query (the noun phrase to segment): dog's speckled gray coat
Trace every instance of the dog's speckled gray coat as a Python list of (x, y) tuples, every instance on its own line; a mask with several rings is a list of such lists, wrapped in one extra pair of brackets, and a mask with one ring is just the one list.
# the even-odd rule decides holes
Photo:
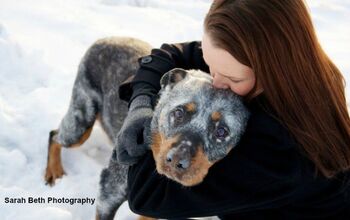
[[(101, 123), (109, 138), (114, 142), (116, 136), (121, 127), (128, 110), (127, 103), (119, 99), (118, 89), (119, 85), (129, 77), (135, 74), (139, 66), (137, 59), (150, 53), (151, 49), (150, 45), (137, 39), (113, 37), (99, 40), (88, 50), (80, 63), (77, 76), (74, 84), (70, 106), (60, 125), (56, 141), (66, 147), (76, 143), (89, 127), (93, 126), (98, 114), (100, 117)], [(116, 160), (116, 153), (114, 148), (108, 167), (101, 172), (99, 195), (97, 201), (97, 212), (101, 220), (106, 219), (113, 219), (115, 212), (122, 202), (126, 200), (127, 189), (126, 182), (127, 166), (119, 165)]]
[(127, 103), (119, 99), (118, 86), (129, 77), (135, 73), (139, 66), (137, 59), (140, 57), (150, 53), (151, 47), (146, 43), (135, 39), (127, 38), (107, 38), (98, 41), (88, 50), (80, 63), (77, 76), (74, 84), (71, 101), (68, 112), (63, 119), (60, 125), (58, 139), (59, 143), (67, 146), (75, 143), (87, 129), (92, 126), (96, 118), (97, 114), (101, 114), (102, 124), (112, 141), (121, 127), (127, 111)]
[[(170, 79), (180, 71), (176, 70), (164, 75), (161, 81), (162, 88), (161, 95), (152, 120), (150, 132), (161, 132), (169, 138), (176, 134), (192, 132), (198, 134), (204, 144), (204, 151), (210, 161), (215, 161), (224, 157), (233, 146), (237, 143), (244, 130), (248, 117), (248, 113), (242, 103), (240, 98), (229, 91), (213, 89), (210, 75), (194, 70), (188, 71), (180, 70), (181, 80), (175, 82)], [(98, 41), (89, 49), (80, 63), (77, 77), (73, 89), (72, 99), (69, 108), (60, 125), (58, 133), (54, 138), (57, 142), (65, 146), (77, 143), (86, 130), (92, 127), (98, 114), (99, 115), (104, 129), (114, 144), (116, 136), (121, 127), (128, 110), (127, 103), (119, 100), (118, 88), (121, 83), (136, 72), (139, 66), (137, 61), (139, 57), (149, 54), (151, 47), (146, 43), (139, 40), (128, 38), (107, 38)], [(97, 200), (97, 215), (100, 220), (113, 219), (116, 211), (126, 199), (127, 193), (127, 166), (118, 164), (117, 160), (116, 149), (114, 149), (108, 167), (101, 172), (99, 194)], [(176, 107), (188, 102), (195, 102), (199, 111), (187, 123), (180, 127), (174, 127), (170, 114)], [(225, 125), (230, 132), (228, 137), (224, 140), (218, 140), (214, 135), (214, 128), (218, 126), (210, 120), (210, 114), (215, 111), (220, 111), (223, 117), (220, 123)]]

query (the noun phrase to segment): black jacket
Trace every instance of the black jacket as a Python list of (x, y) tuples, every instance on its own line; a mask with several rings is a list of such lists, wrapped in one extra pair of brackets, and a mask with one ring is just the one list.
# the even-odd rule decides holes
[[(327, 179), (321, 176), (315, 176), (315, 166), (303, 154), (297, 143), (286, 129), (278, 121), (269, 106), (263, 95), (260, 95), (247, 104), (251, 114), (245, 133), (237, 146), (223, 159), (210, 168), (209, 173), (202, 183), (193, 187), (184, 187), (179, 184), (159, 175), (155, 170), (155, 164), (151, 152), (147, 153), (138, 163), (130, 168), (128, 176), (128, 186), (130, 191), (128, 198), (131, 210), (139, 214), (157, 218), (164, 218), (169, 219), (218, 215), (222, 219), (350, 219), (350, 199), (348, 183), (349, 173), (340, 174), (335, 179)], [(166, 44), (162, 45), (161, 49), (154, 49), (149, 57), (140, 59), (141, 66), (132, 81), (123, 84), (120, 88), (120, 98), (129, 101), (141, 94), (147, 94), (154, 98), (160, 88), (159, 81), (163, 74), (174, 67), (180, 67), (186, 69), (199, 69), (209, 72), (203, 60), (199, 41), (187, 43), (170, 45)]]

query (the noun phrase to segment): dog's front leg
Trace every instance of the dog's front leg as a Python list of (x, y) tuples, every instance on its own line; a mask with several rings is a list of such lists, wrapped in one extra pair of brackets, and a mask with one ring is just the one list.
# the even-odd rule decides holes
[(97, 201), (97, 207), (96, 220), (113, 220), (114, 217), (117, 210), (120, 206), (127, 198), (127, 180), (128, 166), (124, 165), (120, 165), (117, 161), (116, 151), (114, 148), (108, 167), (102, 170), (100, 177), (99, 190)]

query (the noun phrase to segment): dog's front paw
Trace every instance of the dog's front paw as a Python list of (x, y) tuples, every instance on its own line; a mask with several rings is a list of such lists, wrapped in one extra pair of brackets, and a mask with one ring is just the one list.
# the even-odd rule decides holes
[(61, 178), (65, 173), (61, 164), (59, 163), (54, 163), (52, 164), (48, 164), (46, 169), (45, 178), (46, 184), (53, 186), (55, 183), (56, 179)]

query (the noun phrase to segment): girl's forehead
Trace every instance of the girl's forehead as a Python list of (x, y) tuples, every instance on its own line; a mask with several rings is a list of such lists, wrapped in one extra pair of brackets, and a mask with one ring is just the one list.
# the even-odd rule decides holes
[(246, 78), (251, 69), (247, 66), (241, 63), (227, 51), (223, 49), (217, 47), (212, 44), (210, 38), (204, 33), (202, 44), (203, 58), (206, 63), (210, 69), (214, 73), (218, 73), (221, 75), (228, 77), (233, 77), (239, 79)]

